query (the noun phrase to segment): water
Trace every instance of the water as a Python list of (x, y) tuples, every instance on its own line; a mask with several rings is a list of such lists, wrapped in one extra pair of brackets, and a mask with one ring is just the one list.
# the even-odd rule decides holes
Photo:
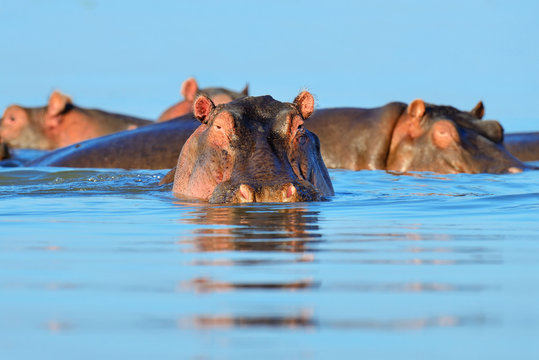
[(0, 352), (1, 359), (330, 359), (342, 358), (389, 359), (536, 359), (539, 348), (539, 221), (539, 172), (505, 175), (441, 175), (422, 173), (406, 176), (377, 171), (329, 171), (337, 194), (328, 202), (290, 204), (214, 205), (181, 202), (173, 198), (169, 188), (155, 185), (167, 171), (137, 171), (43, 168), (4, 168), (0, 170)]

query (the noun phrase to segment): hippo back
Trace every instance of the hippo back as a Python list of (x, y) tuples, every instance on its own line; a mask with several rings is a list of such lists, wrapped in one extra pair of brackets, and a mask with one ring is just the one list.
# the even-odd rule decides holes
[(89, 140), (55, 150), (42, 157), (28, 163), (27, 166), (48, 166), (94, 168), (152, 169), (160, 169), (171, 168), (175, 166), (183, 144), (200, 123), (189, 115), (166, 122), (149, 125), (134, 130), (124, 131), (94, 139)]
[(153, 121), (122, 114), (112, 113), (98, 109), (86, 109), (75, 106), (75, 110), (85, 115), (93, 121), (98, 124), (104, 134), (108, 134), (113, 132), (117, 132), (125, 130), (131, 127), (139, 127), (155, 123)]
[(519, 133), (505, 134), (504, 140), (504, 144), (508, 151), (517, 158), (522, 161), (539, 161), (539, 132), (532, 132), (528, 133)]
[(333, 108), (316, 110), (313, 114), (305, 123), (306, 128), (317, 134), (320, 140), (322, 156), (327, 168), (342, 168), (355, 170), (368, 169), (380, 169), (384, 168), (393, 129), (398, 118), (406, 108), (406, 104), (398, 102), (393, 102), (381, 107), (368, 109), (358, 108)]

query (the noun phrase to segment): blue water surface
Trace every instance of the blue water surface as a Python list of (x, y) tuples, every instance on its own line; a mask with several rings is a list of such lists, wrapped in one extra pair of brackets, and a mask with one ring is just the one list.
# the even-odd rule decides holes
[(181, 202), (173, 197), (169, 187), (156, 184), (166, 172), (51, 168), (0, 168), (0, 350), (2, 359), (333, 359), (337, 358), (446, 359), (535, 359), (539, 350), (539, 251), (537, 214), (539, 209), (539, 171), (508, 175), (442, 175), (427, 173), (399, 175), (378, 171), (330, 170), (337, 194), (326, 202), (287, 204), (213, 205)]

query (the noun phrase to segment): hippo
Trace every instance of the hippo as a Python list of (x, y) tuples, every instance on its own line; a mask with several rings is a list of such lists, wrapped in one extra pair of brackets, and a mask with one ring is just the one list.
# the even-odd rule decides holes
[(503, 146), (503, 127), (495, 120), (481, 120), (485, 111), (482, 102), (469, 112), (459, 110), (453, 107), (429, 104), (417, 98), (408, 105), (400, 102), (393, 102), (381, 107), (369, 109), (353, 108), (339, 108), (318, 110), (305, 122), (305, 127), (319, 135), (323, 158), (328, 168), (341, 168), (354, 170), (375, 169), (400, 172), (417, 171), (428, 171), (445, 174), (454, 173), (510, 173), (519, 172), (528, 167), (508, 152)]
[(214, 87), (199, 89), (197, 81), (193, 78), (188, 78), (182, 83), (180, 92), (184, 99), (184, 100), (173, 105), (163, 112), (159, 117), (157, 121), (160, 122), (166, 121), (191, 113), (194, 100), (198, 94), (204, 93), (212, 99), (213, 103), (217, 105), (229, 102), (233, 100), (248, 96), (248, 85), (240, 92), (232, 91), (224, 88)]
[(539, 132), (529, 132), (525, 133), (523, 132), (521, 133), (511, 133), (505, 134), (504, 141), (504, 145), (510, 153), (522, 161), (539, 161)]
[(176, 165), (181, 147), (200, 123), (191, 113), (169, 121), (147, 125), (134, 130), (124, 131), (85, 141), (55, 150), (25, 164), (27, 166), (49, 166), (91, 168), (155, 169), (170, 169)]
[[(314, 98), (309, 92), (303, 91), (295, 99), (293, 103), (280, 102), (270, 96), (248, 97), (225, 104), (215, 105), (210, 98), (204, 95), (199, 95), (194, 102), (194, 115), (201, 123), (183, 145), (176, 167), (169, 174), (174, 174), (173, 183), (173, 194), (178, 198), (199, 200), (214, 203), (279, 202), (316, 201), (335, 194), (327, 170), (320, 153), (320, 145), (317, 136), (303, 127), (304, 122), (314, 111)], [(160, 184), (171, 182), (171, 176), (166, 176)]]
[[(508, 153), (503, 146), (503, 129), (497, 121), (480, 120), (484, 114), (484, 107), (481, 101), (472, 111), (464, 112), (451, 107), (425, 104), (422, 100), (417, 100), (414, 106), (395, 102), (373, 109), (349, 108), (318, 109), (304, 125), (320, 137), (322, 154), (328, 167), (357, 170), (364, 169), (375, 169), (405, 171), (429, 171), (446, 173), (457, 172), (491, 172), (498, 173), (518, 171), (527, 167)], [(109, 167), (132, 169), (169, 169), (175, 166), (182, 145), (197, 127), (199, 123), (192, 114), (177, 119), (95, 139), (54, 151), (27, 165), (32, 166)], [(455, 129), (447, 139), (453, 144), (443, 144), (444, 129)], [(413, 109), (424, 113), (420, 121), (407, 113)], [(435, 156), (437, 161), (429, 161), (428, 156)], [(438, 143), (434, 142), (434, 129)], [(442, 120), (441, 125), (432, 126)], [(409, 162), (405, 164), (406, 156)], [(348, 129), (343, 133), (342, 128)]]
[(88, 139), (97, 137), (124, 130), (129, 130), (153, 123), (149, 120), (92, 109), (81, 108), (73, 104), (70, 97), (58, 91), (54, 91), (50, 96), (47, 106), (31, 108), (14, 105), (7, 107), (0, 122), (0, 140), (14, 148), (24, 148), (46, 150), (50, 150), (62, 147)]
[[(92, 168), (154, 169), (169, 169), (175, 166), (183, 144), (200, 123), (191, 112), (173, 119), (144, 126), (137, 129), (115, 133), (61, 148), (40, 157), (25, 164), (29, 166), (50, 166)], [(242, 93), (245, 95), (248, 91), (247, 86)], [(216, 89), (217, 94), (222, 90)], [(212, 95), (206, 95), (213, 99)]]

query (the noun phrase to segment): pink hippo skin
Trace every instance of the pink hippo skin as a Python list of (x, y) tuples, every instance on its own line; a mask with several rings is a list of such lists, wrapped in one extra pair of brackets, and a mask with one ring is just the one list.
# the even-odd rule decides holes
[(412, 171), (427, 171), (439, 173), (510, 173), (519, 172), (528, 167), (511, 154), (503, 147), (503, 127), (495, 120), (482, 120), (484, 108), (481, 102), (470, 112), (461, 111), (453, 107), (428, 104), (417, 98), (408, 105), (396, 102), (372, 109), (346, 108), (324, 109), (316, 111), (305, 124), (307, 128), (318, 134), (321, 144), (322, 155), (328, 168), (342, 168), (354, 170), (375, 169), (403, 172)]
[[(271, 96), (249, 97), (221, 105), (216, 106), (209, 97), (202, 95), (197, 98), (194, 104), (194, 116), (202, 122), (185, 143), (181, 151), (176, 168), (169, 173), (174, 175), (173, 193), (179, 198), (203, 200), (213, 203), (314, 201), (334, 194), (331, 182), (319, 151), (319, 142), (315, 135), (303, 127), (304, 120), (310, 116), (314, 108), (314, 100), (311, 94), (305, 91), (297, 96), (293, 103), (285, 103), (274, 100)], [(172, 176), (167, 176), (161, 183), (172, 182)]]
[(248, 88), (247, 84), (241, 92), (236, 92), (223, 88), (213, 87), (209, 88), (199, 89), (197, 81), (193, 78), (189, 78), (182, 83), (180, 92), (184, 99), (181, 101), (171, 106), (160, 115), (157, 121), (159, 122), (166, 121), (182, 116), (191, 112), (192, 111), (193, 103), (197, 95), (204, 94), (211, 98), (212, 102), (216, 105), (227, 103), (233, 100), (248, 96)]
[(152, 121), (123, 115), (110, 113), (94, 109), (86, 109), (74, 105), (69, 97), (55, 90), (51, 95), (47, 106), (34, 108), (11, 105), (6, 109), (0, 122), (0, 139), (11, 147), (50, 150), (62, 147), (85, 140), (98, 137), (120, 131), (134, 129), (141, 126), (153, 123)]

